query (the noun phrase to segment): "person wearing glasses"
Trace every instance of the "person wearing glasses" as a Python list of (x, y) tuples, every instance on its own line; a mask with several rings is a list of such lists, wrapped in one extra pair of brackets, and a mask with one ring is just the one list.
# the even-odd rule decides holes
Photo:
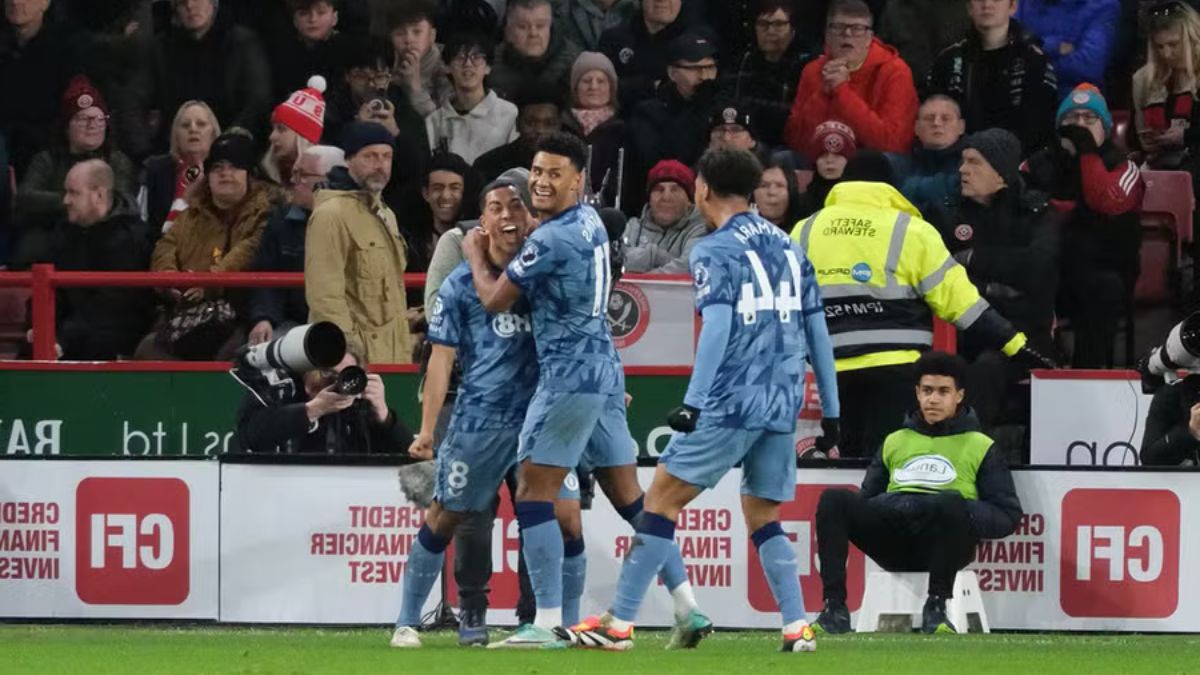
[(518, 109), (513, 103), (502, 99), (496, 93), (485, 86), (485, 78), (491, 73), (494, 45), (486, 35), (465, 33), (450, 37), (441, 53), (448, 68), (453, 90), (450, 100), (440, 106), (424, 120), (431, 151), (449, 152), (460, 156), (470, 165), (481, 155), (518, 138), (517, 125)]
[(1078, 368), (1112, 368), (1112, 345), (1120, 319), (1124, 316), (1139, 272), (1140, 224), (1137, 213), (1145, 188), (1138, 167), (1112, 141), (1113, 121), (1104, 97), (1092, 85), (1082, 84), (1062, 100), (1057, 114), (1058, 142), (1032, 155), (1023, 166), (1028, 184), (1051, 195), (1059, 203), (1071, 206), (1065, 228), (1058, 314), (1069, 318), (1074, 329), (1075, 341), (1072, 365)]
[(18, 259), (21, 252), (21, 240), (34, 231), (45, 232), (66, 215), (63, 201), (65, 180), (68, 172), (76, 163), (89, 159), (102, 159), (111, 167), (114, 174), (114, 192), (131, 199), (138, 191), (138, 173), (132, 161), (112, 145), (108, 135), (109, 108), (102, 95), (85, 76), (79, 75), (71, 80), (62, 95), (60, 118), (62, 133), (54, 139), (50, 148), (40, 152), (33, 157), (20, 182), (15, 202), (14, 222), (19, 233), (17, 245)]
[(615, 66), (619, 85), (618, 94), (621, 109), (631, 110), (638, 102), (652, 97), (659, 85), (667, 80), (667, 66), (671, 62), (669, 48), (672, 42), (687, 32), (690, 23), (681, 13), (684, 0), (643, 0), (640, 11), (636, 11), (620, 24), (604, 31), (601, 35), (598, 48)]
[(791, 0), (756, 0), (754, 10), (754, 28), (755, 42), (740, 58), (727, 86), (731, 98), (755, 107), (759, 141), (774, 148), (783, 145), (783, 133), (804, 65), (813, 59), (817, 50), (798, 34), (794, 21), (795, 7)]
[(1017, 10), (1017, 0), (966, 0), (972, 26), (965, 38), (942, 51), (935, 60), (925, 82), (925, 95), (944, 94), (956, 100), (961, 107), (968, 133), (990, 128), (1002, 128), (1013, 132), (1021, 141), (1023, 154), (1027, 156), (1041, 147), (1053, 142), (1055, 111), (1059, 95), (1056, 75), (1050, 60), (1040, 47), (1040, 40), (1025, 30), (1020, 22), (1012, 18)]
[(817, 126), (827, 120), (842, 121), (854, 130), (859, 148), (886, 152), (905, 152), (911, 147), (918, 102), (911, 71), (895, 50), (874, 37), (872, 9), (862, 0), (834, 0), (830, 3), (825, 26), (825, 53), (804, 68), (784, 132), (785, 143), (795, 152), (804, 153)]

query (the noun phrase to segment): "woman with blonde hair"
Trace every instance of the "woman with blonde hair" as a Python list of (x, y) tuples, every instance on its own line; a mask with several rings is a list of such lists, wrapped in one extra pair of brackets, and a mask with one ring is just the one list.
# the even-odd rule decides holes
[(1197, 96), (1200, 73), (1200, 14), (1182, 0), (1169, 0), (1148, 7), (1142, 18), (1148, 40), (1147, 62), (1133, 75), (1133, 96), (1138, 145), (1146, 151), (1147, 160), (1152, 167), (1163, 169), (1182, 168), (1192, 160), (1192, 148), (1200, 143), (1200, 127), (1196, 123), (1200, 108)]
[(182, 104), (177, 111), (171, 126), (169, 153), (150, 157), (144, 160), (142, 186), (138, 198), (142, 216), (156, 237), (167, 230), (181, 211), (187, 208), (186, 195), (189, 188), (203, 177), (203, 167), (212, 145), (221, 132), (219, 123), (212, 109), (203, 101), (191, 100)]
[(271, 117), (272, 131), (269, 137), (269, 146), (259, 165), (263, 178), (278, 186), (285, 188), (290, 187), (292, 168), (301, 155), (310, 148), (320, 143), (324, 125), (325, 100), (322, 95), (326, 89), (326, 79), (319, 74), (309, 78), (306, 88), (295, 91), (288, 99), (276, 107)]

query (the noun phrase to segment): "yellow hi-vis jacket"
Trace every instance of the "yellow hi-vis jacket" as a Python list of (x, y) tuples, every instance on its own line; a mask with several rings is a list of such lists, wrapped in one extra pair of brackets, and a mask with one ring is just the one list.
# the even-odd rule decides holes
[(891, 186), (883, 183), (849, 181), (832, 187), (823, 209), (797, 224), (792, 234), (816, 269), (838, 372), (914, 362), (933, 343), (933, 314), (963, 330), (977, 330), (1010, 357), (1023, 347), (1027, 339), (985, 302), (969, 279), (965, 269), (950, 255), (937, 230), (921, 218), (920, 211)]

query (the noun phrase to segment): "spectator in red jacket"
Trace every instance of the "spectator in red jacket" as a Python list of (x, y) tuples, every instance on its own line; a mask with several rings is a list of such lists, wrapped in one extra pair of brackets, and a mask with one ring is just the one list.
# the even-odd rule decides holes
[(871, 10), (863, 0), (834, 0), (830, 4), (825, 32), (825, 54), (804, 68), (784, 133), (785, 143), (795, 151), (803, 152), (818, 125), (829, 119), (841, 120), (854, 129), (859, 147), (887, 152), (906, 152), (911, 147), (918, 100), (910, 69), (893, 49), (873, 37)]
[(1145, 191), (1138, 167), (1112, 143), (1113, 119), (1103, 96), (1094, 86), (1085, 83), (1077, 87), (1061, 103), (1056, 116), (1058, 144), (1037, 152), (1022, 166), (1030, 186), (1050, 193), (1059, 208), (1068, 213), (1064, 239), (1058, 314), (1071, 319), (1076, 342), (1071, 365), (1081, 368), (1112, 367), (1112, 345), (1120, 319), (1125, 315), (1139, 270), (1140, 224), (1136, 211)]

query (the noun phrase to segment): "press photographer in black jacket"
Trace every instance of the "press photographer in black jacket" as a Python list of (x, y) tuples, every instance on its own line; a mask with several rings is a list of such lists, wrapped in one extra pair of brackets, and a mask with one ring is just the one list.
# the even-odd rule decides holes
[(365, 367), (365, 361), (351, 348), (334, 368), (313, 370), (293, 377), (293, 392), (282, 401), (274, 402), (271, 388), (250, 387), (238, 412), (237, 433), (240, 445), (245, 451), (262, 453), (397, 454), (405, 456), (414, 435), (386, 404), (384, 383), (378, 374), (366, 374), (366, 388), (358, 395), (339, 394), (335, 389), (339, 372), (350, 366)]
[(1160, 388), (1153, 397), (1147, 417), (1140, 453), (1141, 464), (1148, 466), (1177, 466), (1185, 463), (1194, 466), (1200, 463), (1200, 374), (1191, 374), (1181, 380)]

